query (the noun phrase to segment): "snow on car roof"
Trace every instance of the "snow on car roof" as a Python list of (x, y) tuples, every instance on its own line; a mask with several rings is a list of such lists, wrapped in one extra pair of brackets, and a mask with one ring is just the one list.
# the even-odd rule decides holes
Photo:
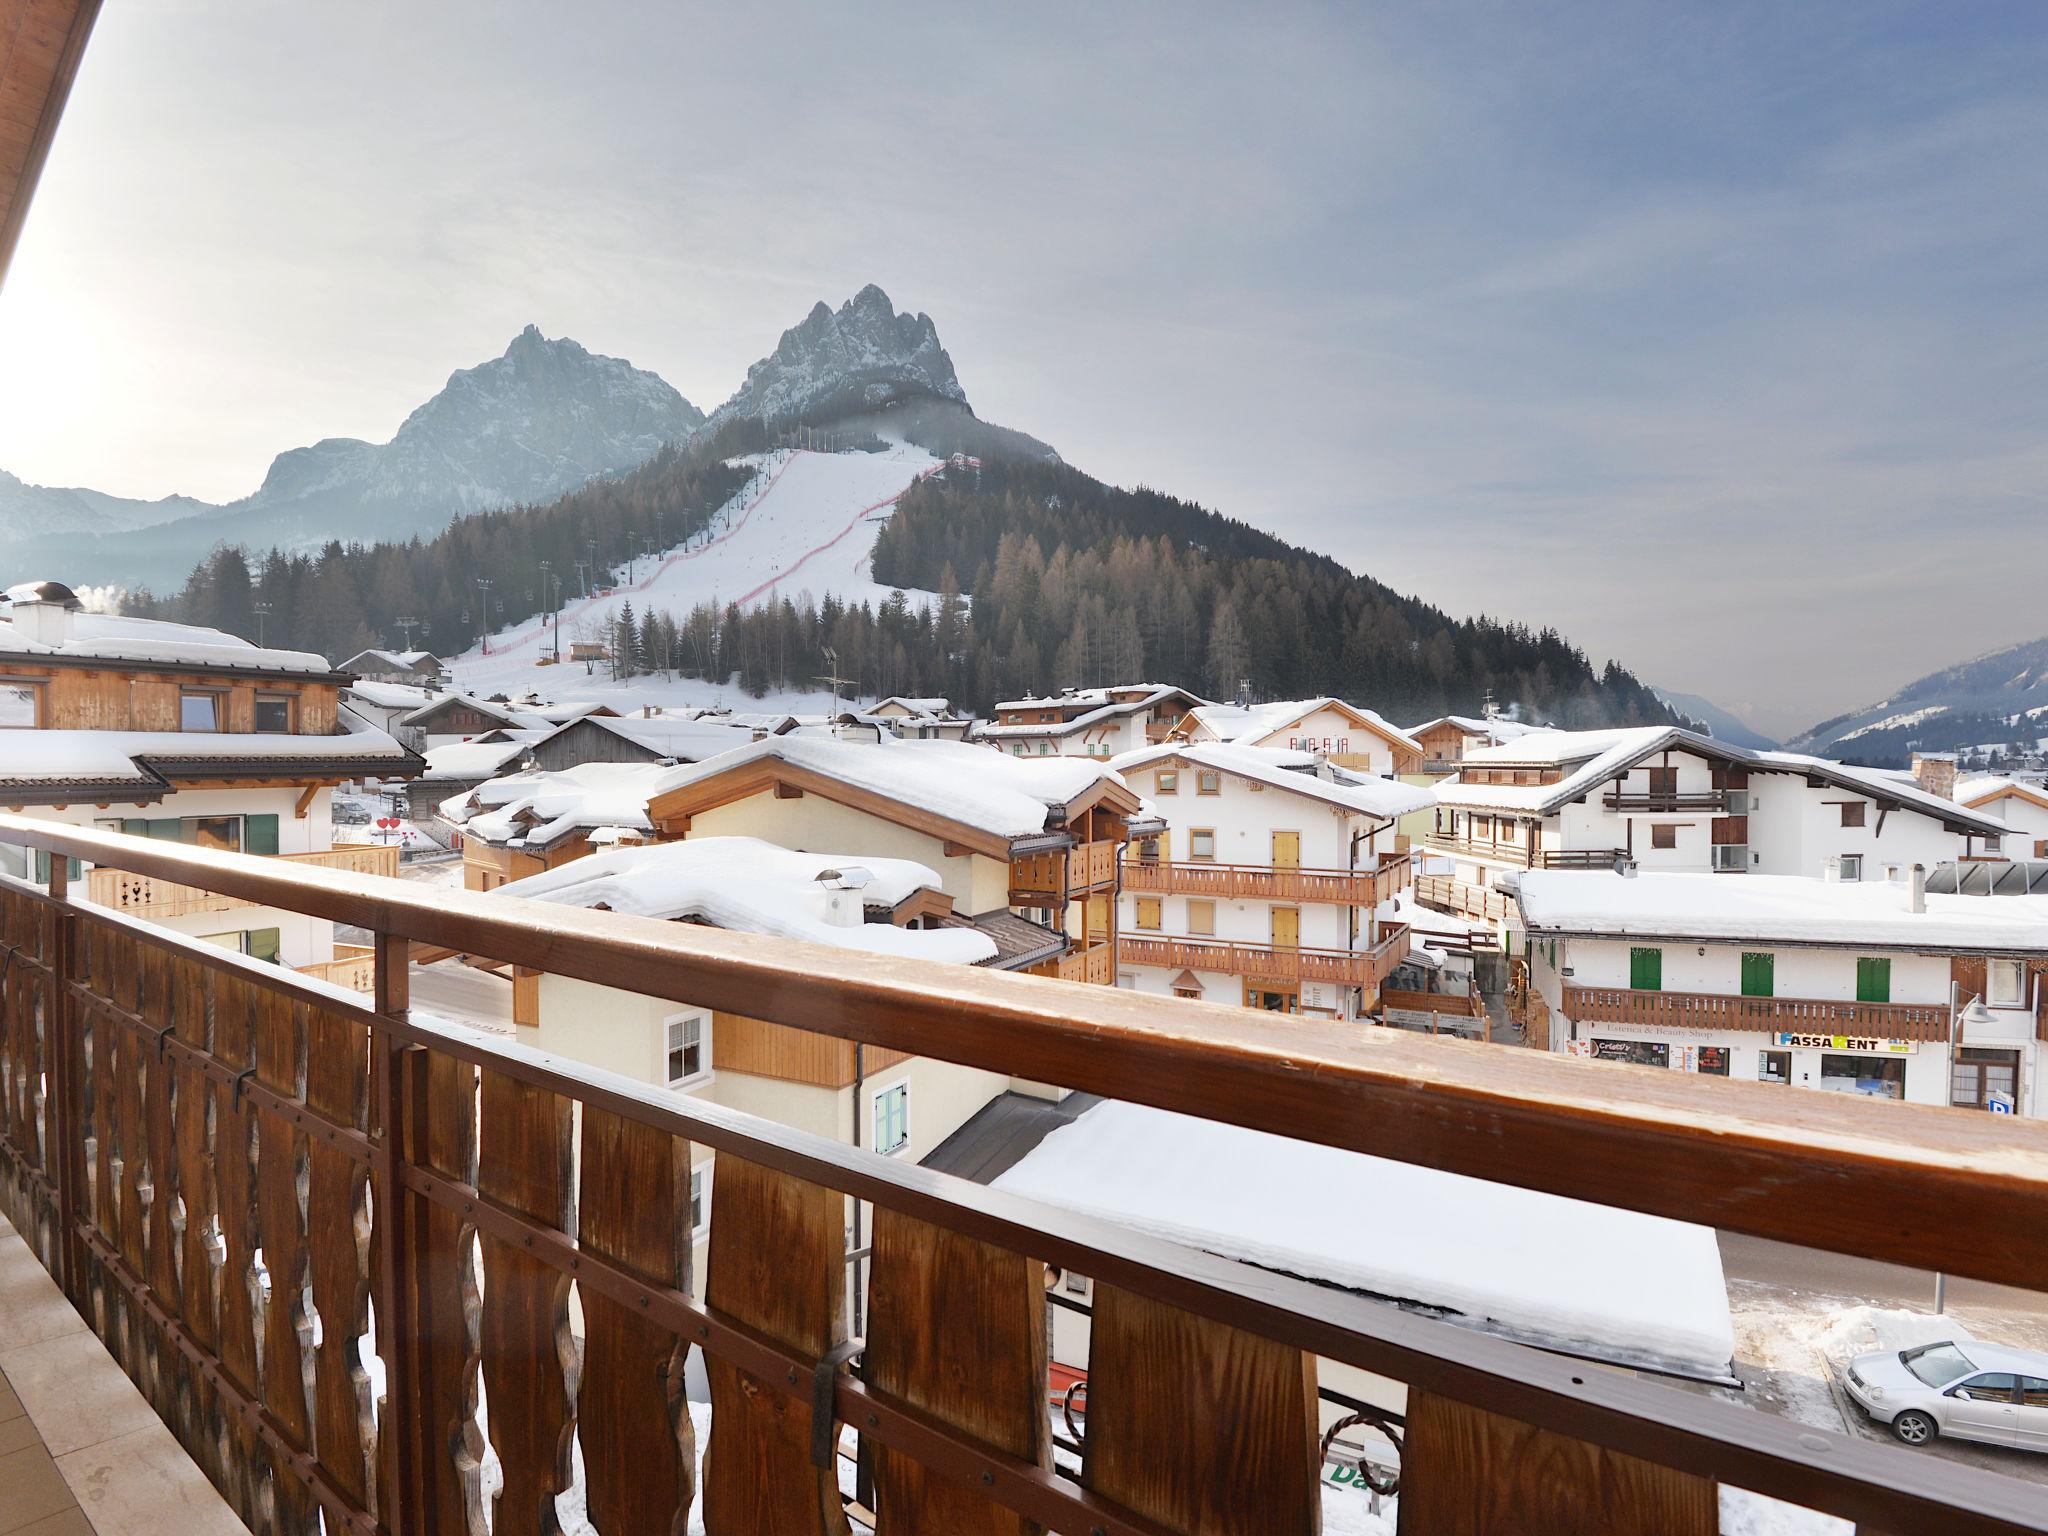
[(834, 871), (865, 873), (869, 882), (857, 892), (861, 905), (893, 907), (922, 889), (939, 889), (942, 877), (914, 861), (858, 855), (792, 851), (752, 837), (708, 837), (601, 852), (499, 887), (502, 894), (666, 919), (696, 919), (718, 927), (877, 953), (967, 964), (994, 958), (998, 948), (990, 937), (971, 928), (907, 929), (884, 922), (834, 923), (828, 914), (826, 890), (819, 877)]
[(968, 743), (884, 739), (875, 743), (846, 743), (826, 736), (782, 735), (752, 743), (692, 765), (667, 770), (653, 792), (657, 796), (768, 759), (778, 759), (853, 787), (864, 789), (967, 826), (1008, 838), (1029, 836), (1047, 829), (1051, 810), (1065, 807), (1105, 780), (1122, 783), (1103, 763), (1072, 756), (1017, 757)]
[(1108, 760), (1111, 768), (1121, 773), (1137, 771), (1164, 760), (1180, 759), (1315, 799), (1347, 811), (1380, 818), (1396, 817), (1434, 803), (1430, 788), (1352, 773), (1335, 780), (1316, 776), (1316, 758), (1308, 752), (1216, 742), (1204, 742), (1142, 748)]
[(1108, 1218), (1144, 1232), (1234, 1259), (1410, 1304), (1445, 1309), (1461, 1324), (1535, 1345), (1609, 1361), (1719, 1380), (1731, 1374), (1733, 1335), (1717, 1240), (1713, 1230), (1114, 1100), (1057, 1129), (998, 1180), (994, 1187)]
[(1516, 888), (1524, 920), (1531, 933), (1786, 942), (1925, 949), (1929, 951), (2048, 952), (2048, 896), (1983, 897), (1929, 893), (1922, 913), (1910, 911), (1910, 890), (1903, 881), (1837, 881), (1798, 876), (1747, 875), (1737, 878), (1708, 873), (1641, 873), (1629, 878), (1612, 872), (1536, 870), (1517, 873)]

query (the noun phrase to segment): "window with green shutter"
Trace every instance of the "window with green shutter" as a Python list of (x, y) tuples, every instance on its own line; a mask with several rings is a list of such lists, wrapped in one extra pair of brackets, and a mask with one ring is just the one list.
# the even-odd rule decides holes
[(146, 824), (146, 832), (149, 837), (162, 840), (184, 841), (184, 822), (182, 818), (150, 818)]
[(1741, 995), (1746, 997), (1769, 998), (1774, 996), (1774, 954), (1763, 952), (1744, 952), (1741, 957)]
[(1662, 948), (1631, 948), (1631, 988), (1635, 990), (1661, 991), (1661, 972)]
[(1857, 1002), (1886, 1003), (1891, 1002), (1890, 971), (1890, 958), (1859, 958), (1857, 962)]
[(281, 950), (281, 930), (275, 927), (246, 931), (245, 953), (252, 958), (272, 963), (279, 963)]
[(253, 854), (274, 855), (279, 852), (279, 817), (275, 814), (251, 815), (243, 817), (242, 851)]
[[(46, 884), (50, 877), (51, 857), (47, 851), (37, 850), (35, 856), (35, 881)], [(67, 858), (66, 863), (67, 878), (72, 881), (79, 881), (82, 877), (83, 869), (81, 861), (76, 858)]]

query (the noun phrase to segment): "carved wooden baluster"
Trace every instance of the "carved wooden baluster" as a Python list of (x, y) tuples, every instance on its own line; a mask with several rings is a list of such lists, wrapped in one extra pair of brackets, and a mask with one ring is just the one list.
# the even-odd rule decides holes
[[(264, 1265), (271, 1285), (263, 1316), (263, 1399), (283, 1431), (301, 1448), (311, 1446), (312, 1326), (307, 1287), (308, 1258), (303, 1197), (306, 1169), (306, 1136), (286, 1114), (267, 1108), (257, 1109), (257, 1196)], [(303, 1096), (306, 1006), (267, 988), (257, 988), (254, 1005), (257, 1082), (296, 1100)], [(279, 1461), (274, 1461), (273, 1498), (280, 1528), (289, 1533), (313, 1530), (318, 1509), (306, 1485)]]
[(1717, 1488), (1712, 1481), (1615, 1452), (1424, 1392), (1411, 1391), (1407, 1403), (1398, 1527), (1405, 1536), (1509, 1530), (1533, 1536), (1571, 1536), (1596, 1530), (1606, 1536), (1713, 1536), (1719, 1529)]
[[(483, 1248), (485, 1282), (481, 1338), (489, 1436), (501, 1459), (504, 1481), (491, 1513), (493, 1536), (542, 1536), (557, 1529), (554, 1499), (571, 1481), (574, 1354), (569, 1329), (569, 1278), (516, 1244), (485, 1235)], [(485, 1068), (482, 1074), (478, 1190), (546, 1225), (568, 1231), (573, 1220), (570, 1100)]]
[(1305, 1536), (1320, 1529), (1318, 1411), (1313, 1358), (1293, 1348), (1098, 1282), (1091, 1328), (1084, 1481), (1096, 1492), (1184, 1536)]
[[(384, 1402), (380, 1422), (389, 1427), (397, 1414), (417, 1415), (419, 1422), (421, 1509), (415, 1511), (418, 1529), (439, 1536), (481, 1536), (486, 1529), (479, 1482), (483, 1442), (476, 1420), (479, 1353), (478, 1319), (481, 1306), (476, 1283), (474, 1223), (459, 1212), (415, 1194), (405, 1211), (416, 1278), (413, 1298), (418, 1402)], [(455, 1180), (473, 1184), (476, 1179), (477, 1069), (442, 1052), (428, 1051), (412, 1059), (413, 1078), (405, 1090), (417, 1107), (404, 1131), (409, 1160)], [(380, 1342), (388, 1321), (379, 1315)]]
[[(324, 1126), (317, 1123), (309, 1139), (308, 1225), (312, 1298), (322, 1326), (314, 1364), (316, 1441), (320, 1462), (335, 1484), (365, 1508), (375, 1508), (370, 1481), (370, 1449), (375, 1436), (369, 1376), (362, 1361), (362, 1336), (367, 1326), (369, 1293), (368, 1216), (368, 1167), (326, 1138)], [(368, 1031), (360, 1022), (316, 1009), (307, 1020), (307, 1104), (323, 1121), (361, 1132), (368, 1122)]]
[[(999, 1451), (1050, 1468), (1043, 1263), (880, 1207), (875, 1212), (864, 1377), (871, 1389), (914, 1406)], [(1034, 1536), (1040, 1526), (884, 1445), (875, 1449), (876, 1536), (914, 1536), (932, 1530), (971, 1536)]]
[[(261, 1391), (257, 1331), (260, 1301), (254, 1254), (261, 1244), (258, 1208), (256, 1121), (251, 1101), (230, 1084), (215, 1084), (215, 1176), (223, 1251), (218, 1294), (219, 1355), (223, 1375), (246, 1396), (257, 1397)], [(238, 1073), (254, 1066), (253, 986), (231, 973), (208, 968), (216, 1058)], [(226, 1415), (223, 1441), (223, 1493), (245, 1523), (257, 1527), (259, 1502), (264, 1502), (268, 1462), (258, 1457), (259, 1441), (238, 1417)]]
[[(684, 1395), (685, 1345), (679, 1336), (652, 1323), (640, 1310), (582, 1289), (586, 1352), (578, 1406), (588, 1513), (601, 1536), (682, 1533), (694, 1495), (695, 1443)], [(586, 1104), (582, 1119), (578, 1233), (583, 1249), (609, 1256), (654, 1285), (686, 1292), (691, 1289), (690, 1146), (677, 1137)]]
[[(97, 1234), (118, 1252), (121, 1238), (120, 1194), (123, 1128), (119, 1111), (119, 1079), (117, 1067), (123, 1030), (106, 1009), (74, 1002), (75, 1013), (89, 1027), (91, 1120), (93, 1141), (92, 1213)], [(104, 922), (81, 917), (77, 924), (81, 979), (94, 996), (107, 996), (108, 934)], [(93, 1288), (100, 1337), (118, 1358), (124, 1315), (118, 1286), (104, 1279)]]
[[(217, 1217), (212, 1091), (199, 1065), (183, 1060), (177, 1065), (174, 1092), (174, 1131), (179, 1193), (172, 1221), (178, 1244), (180, 1310), (186, 1329), (196, 1343), (209, 1352), (218, 1351), (221, 1247)], [(217, 1485), (227, 1485), (220, 1452), (217, 1397), (211, 1384), (196, 1372), (186, 1372), (177, 1424), (182, 1442)], [(202, 1049), (214, 1049), (206, 972), (198, 962), (181, 956), (172, 959), (173, 1016), (180, 1041)]]
[[(844, 1339), (846, 1199), (838, 1193), (724, 1153), (718, 1158), (705, 1300), (711, 1306), (816, 1359)], [(707, 1530), (715, 1536), (844, 1536), (848, 1529), (833, 1468), (812, 1466), (808, 1402), (714, 1357), (708, 1361), (713, 1413), (702, 1488)]]
[[(162, 1044), (140, 1043), (146, 1159), (137, 1180), (146, 1264), (145, 1277), (160, 1303), (175, 1316), (180, 1309), (178, 1264), (173, 1229), (173, 1209), (177, 1194), (177, 1168), (174, 1154), (173, 1069)], [(168, 952), (157, 944), (139, 944), (136, 954), (141, 991), (139, 1012), (151, 1030), (159, 1033), (174, 1026), (175, 1015)], [(175, 1424), (183, 1369), (182, 1358), (173, 1341), (153, 1327), (148, 1330), (146, 1391), (161, 1416)]]

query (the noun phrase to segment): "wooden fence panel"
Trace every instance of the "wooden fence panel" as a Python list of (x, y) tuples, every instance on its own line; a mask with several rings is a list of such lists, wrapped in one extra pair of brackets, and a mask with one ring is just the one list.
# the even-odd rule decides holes
[[(175, 1007), (168, 952), (156, 944), (139, 944), (140, 995), (139, 1008), (143, 1023), (159, 1043), (139, 1038), (145, 1161), (136, 1181), (147, 1265), (140, 1271), (159, 1301), (174, 1316), (180, 1311), (178, 1248), (173, 1219), (179, 1193), (173, 1114), (173, 1070), (161, 1044), (164, 1031), (174, 1029)], [(175, 1423), (184, 1364), (173, 1340), (154, 1326), (147, 1330), (147, 1384), (144, 1389), (162, 1418)]]
[(1719, 1529), (1718, 1496), (1714, 1483), (1424, 1392), (1409, 1393), (1399, 1507), (1401, 1536), (1442, 1536), (1510, 1530), (1525, 1536), (1573, 1536), (1597, 1530), (1604, 1536), (1714, 1536)]
[[(724, 1153), (717, 1159), (705, 1303), (804, 1354), (819, 1359), (844, 1339), (846, 1202), (841, 1194)], [(704, 1469), (705, 1528), (717, 1536), (846, 1536), (848, 1529), (833, 1468), (812, 1465), (808, 1403), (714, 1356), (708, 1363), (713, 1413)]]
[(1096, 1492), (1184, 1536), (1309, 1536), (1320, 1529), (1318, 1408), (1314, 1360), (1299, 1350), (1098, 1282), (1090, 1336), (1090, 1364), (1083, 1480)]
[[(875, 1211), (864, 1377), (872, 1389), (913, 1406), (1002, 1452), (1046, 1468), (1052, 1466), (1048, 1415), (1044, 1264), (881, 1207)], [(914, 1536), (938, 1530), (965, 1536), (1036, 1536), (1038, 1525), (885, 1445), (875, 1449), (877, 1536)]]
[[(687, 1346), (678, 1335), (652, 1323), (638, 1310), (585, 1289), (581, 1293), (585, 1330), (584, 1371), (578, 1406), (587, 1506), (591, 1522), (603, 1536), (662, 1536), (683, 1530), (695, 1495), (695, 1438), (683, 1391)], [(686, 1292), (691, 1289), (690, 1143), (587, 1104), (582, 1116), (578, 1240), (584, 1249), (610, 1257), (654, 1285)]]
[[(212, 1088), (215, 1104), (215, 1174), (222, 1248), (218, 1296), (219, 1356), (222, 1374), (246, 1396), (260, 1397), (258, 1330), (260, 1287), (255, 1255), (261, 1243), (258, 1219), (257, 1130), (253, 1104), (234, 1085), (217, 1083)], [(213, 969), (207, 979), (217, 1059), (237, 1073), (253, 1068), (255, 1052), (253, 1001), (247, 982)], [(222, 1492), (246, 1524), (256, 1527), (264, 1480), (255, 1436), (240, 1419), (229, 1414), (225, 1423)]]
[[(314, 1439), (319, 1458), (336, 1485), (360, 1506), (376, 1508), (371, 1479), (375, 1430), (369, 1375), (362, 1360), (369, 1301), (368, 1167), (326, 1138), (317, 1126), (307, 1148), (309, 1183), (307, 1200), (312, 1304), (322, 1324), (314, 1361)], [(353, 1020), (315, 1008), (308, 1017), (306, 1029), (306, 1101), (323, 1123), (362, 1133), (368, 1126), (368, 1028)]]
[[(569, 1327), (569, 1277), (520, 1246), (487, 1235), (484, 1240), (484, 1294), (481, 1341), (490, 1440), (500, 1457), (504, 1481), (493, 1507), (492, 1536), (545, 1536), (557, 1530), (554, 1497), (570, 1485), (575, 1357)], [(571, 1107), (569, 1099), (487, 1069), (482, 1074), (478, 1192), (562, 1231), (573, 1230)]]
[[(212, 1353), (220, 1348), (218, 1315), (222, 1250), (219, 1239), (215, 1144), (212, 1123), (212, 1092), (199, 1065), (183, 1060), (177, 1066), (173, 1089), (174, 1140), (180, 1207), (178, 1223), (179, 1305), (182, 1322), (196, 1344)], [(213, 1386), (197, 1372), (185, 1371), (175, 1423), (181, 1441), (218, 1487), (229, 1483), (219, 1453), (218, 1402)], [(207, 971), (193, 960), (178, 956), (172, 963), (173, 1019), (179, 1040), (208, 1051), (215, 1049)]]

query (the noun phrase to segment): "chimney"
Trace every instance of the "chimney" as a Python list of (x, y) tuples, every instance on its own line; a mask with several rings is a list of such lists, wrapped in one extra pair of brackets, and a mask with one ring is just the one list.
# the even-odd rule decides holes
[(72, 615), (83, 606), (69, 587), (54, 581), (25, 582), (6, 590), (4, 596), (16, 635), (36, 643), (54, 648), (64, 646), (72, 636)]
[(1953, 799), (1957, 775), (1956, 755), (1952, 753), (1927, 753), (1913, 752), (1911, 759), (1913, 777), (1919, 788), (1929, 794), (1945, 799)]
[(1926, 872), (1924, 864), (1916, 863), (1911, 866), (1909, 885), (1908, 912), (1915, 914), (1924, 914), (1926, 910)]
[(864, 903), (861, 892), (874, 881), (871, 872), (859, 866), (847, 866), (840, 868), (823, 870), (815, 877), (824, 898), (824, 920), (831, 926), (860, 926), (865, 920)]

